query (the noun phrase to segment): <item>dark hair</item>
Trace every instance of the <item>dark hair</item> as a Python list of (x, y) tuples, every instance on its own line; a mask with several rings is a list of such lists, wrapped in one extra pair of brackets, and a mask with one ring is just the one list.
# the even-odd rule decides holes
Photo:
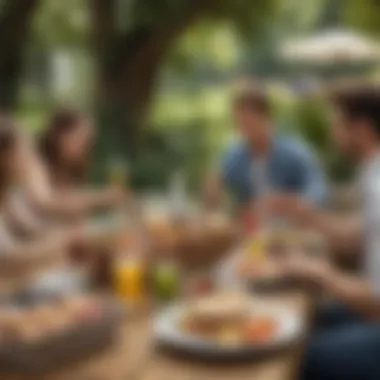
[(272, 110), (269, 99), (267, 93), (263, 87), (250, 81), (245, 81), (239, 84), (234, 96), (233, 101), (233, 106), (236, 108), (244, 108), (261, 113), (265, 115), (270, 115)]
[(376, 133), (380, 136), (380, 86), (365, 86), (363, 87), (356, 87), (336, 90), (331, 97), (333, 102), (343, 114), (347, 118), (350, 120), (364, 120), (370, 123)]
[(87, 159), (85, 156), (81, 162), (70, 163), (62, 156), (61, 147), (61, 138), (65, 135), (75, 130), (78, 126), (85, 116), (80, 112), (73, 109), (63, 108), (53, 113), (48, 123), (47, 127), (40, 138), (39, 145), (41, 155), (46, 162), (48, 164), (53, 181), (58, 181), (63, 180), (75, 183), (79, 183), (83, 181), (85, 177), (87, 166)]
[(12, 180), (12, 174), (9, 166), (10, 160), (9, 162), (10, 155), (14, 150), (16, 146), (18, 139), (18, 135), (16, 126), (14, 122), (10, 119), (6, 117), (0, 117), (0, 200), (2, 200), (9, 185)]

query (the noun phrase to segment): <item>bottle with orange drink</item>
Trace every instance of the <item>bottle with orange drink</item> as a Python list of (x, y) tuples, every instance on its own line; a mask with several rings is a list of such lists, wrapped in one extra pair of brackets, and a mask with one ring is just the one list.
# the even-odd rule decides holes
[(113, 267), (113, 278), (114, 290), (119, 297), (128, 303), (135, 304), (139, 303), (144, 300), (146, 265), (144, 255), (142, 254), (141, 245), (136, 233), (135, 228), (130, 227), (125, 229), (125, 233), (119, 238), (117, 249), (119, 256), (115, 259)]

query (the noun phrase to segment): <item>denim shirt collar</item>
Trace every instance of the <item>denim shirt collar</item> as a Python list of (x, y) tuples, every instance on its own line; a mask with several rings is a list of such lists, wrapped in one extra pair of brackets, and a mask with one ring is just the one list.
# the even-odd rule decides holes
[[(270, 163), (277, 154), (279, 151), (280, 153), (283, 143), (281, 134), (275, 133), (273, 136), (267, 157), (268, 157), (268, 162)], [(254, 149), (250, 146), (248, 144), (245, 140), (241, 140), (241, 144), (242, 152), (246, 161), (250, 162), (255, 158), (255, 154)]]

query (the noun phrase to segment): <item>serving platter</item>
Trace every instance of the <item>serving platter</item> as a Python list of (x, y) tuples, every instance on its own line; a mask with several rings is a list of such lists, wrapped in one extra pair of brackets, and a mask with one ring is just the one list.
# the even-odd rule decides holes
[(264, 342), (231, 344), (222, 344), (216, 341), (193, 335), (182, 330), (180, 326), (181, 319), (185, 317), (189, 306), (184, 303), (173, 305), (169, 307), (158, 315), (155, 321), (154, 330), (157, 343), (161, 346), (176, 352), (199, 358), (214, 360), (243, 359), (249, 359), (258, 355), (277, 350), (286, 348), (301, 341), (304, 331), (304, 325), (300, 316), (292, 309), (281, 305), (261, 304), (253, 301), (250, 307), (253, 315), (257, 314), (266, 315), (274, 320), (276, 325), (274, 333), (269, 340)]

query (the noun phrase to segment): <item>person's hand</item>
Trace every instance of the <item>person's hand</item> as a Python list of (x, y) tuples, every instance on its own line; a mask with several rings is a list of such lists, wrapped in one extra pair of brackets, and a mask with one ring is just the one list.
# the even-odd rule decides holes
[(306, 257), (299, 256), (290, 258), (282, 263), (282, 269), (283, 273), (286, 277), (307, 281), (323, 286), (327, 283), (333, 274), (333, 269), (330, 263), (325, 259), (321, 258), (315, 259), (317, 258), (312, 259)]
[(126, 193), (124, 189), (120, 187), (111, 187), (105, 190), (105, 198), (104, 196), (106, 203), (107, 203), (111, 205), (117, 205), (122, 203), (126, 201), (127, 197)]
[(218, 208), (221, 203), (222, 199), (222, 186), (219, 179), (216, 175), (213, 175), (206, 179), (206, 180), (204, 184), (203, 193), (203, 201), (207, 209), (214, 209)]
[(268, 214), (278, 216), (282, 216), (293, 220), (299, 222), (305, 221), (310, 218), (313, 214), (313, 209), (312, 205), (305, 200), (299, 196), (290, 194), (276, 193), (272, 193), (265, 196), (255, 205), (256, 209), (261, 209), (264, 214)]
[(63, 246), (70, 246), (74, 244), (81, 243), (82, 243), (85, 238), (85, 236), (84, 225), (80, 223), (75, 223), (69, 226), (61, 227), (59, 230), (55, 231), (55, 236), (57, 240), (57, 242)]

